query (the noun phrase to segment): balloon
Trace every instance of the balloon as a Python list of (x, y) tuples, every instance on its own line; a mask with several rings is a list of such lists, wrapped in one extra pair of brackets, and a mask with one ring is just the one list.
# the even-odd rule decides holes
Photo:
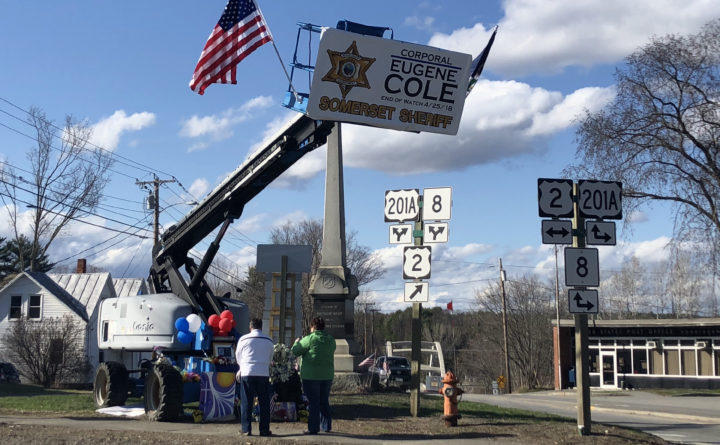
[(221, 319), (233, 319), (233, 313), (229, 310), (225, 310), (220, 314)]
[(213, 327), (217, 328), (219, 325), (220, 320), (221, 320), (219, 316), (215, 314), (212, 314), (208, 319), (208, 324), (212, 327)]
[(219, 324), (219, 329), (222, 331), (229, 332), (232, 328), (232, 320), (226, 318), (221, 320)]
[(191, 343), (194, 337), (194, 334), (189, 333), (185, 331), (179, 331), (177, 335), (177, 338), (180, 343), (187, 344)]
[(194, 313), (187, 316), (186, 319), (189, 325), (188, 330), (189, 332), (194, 333), (198, 331), (200, 329), (202, 321), (200, 317), (196, 314), (195, 315)]
[(236, 327), (237, 324), (235, 320), (233, 320), (232, 323), (232, 327)]
[(175, 321), (175, 328), (180, 332), (187, 332), (189, 327), (189, 324), (186, 318), (183, 317), (179, 318)]
[(219, 336), (227, 336), (228, 334), (228, 332), (226, 331), (222, 331), (221, 329), (218, 333)]

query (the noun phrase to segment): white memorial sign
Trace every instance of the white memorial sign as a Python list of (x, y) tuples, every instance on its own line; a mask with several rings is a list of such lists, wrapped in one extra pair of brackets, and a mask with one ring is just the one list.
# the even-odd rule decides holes
[(418, 132), (422, 131), (455, 135), (458, 130), (466, 96), (471, 60), (471, 55), (427, 46), (363, 35), (330, 28), (323, 31), (318, 52), (307, 110), (308, 115), (314, 119), (353, 122), (379, 127)]

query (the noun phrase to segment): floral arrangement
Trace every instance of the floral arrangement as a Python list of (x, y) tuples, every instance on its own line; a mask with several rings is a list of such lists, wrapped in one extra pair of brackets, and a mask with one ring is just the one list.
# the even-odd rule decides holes
[(270, 383), (284, 382), (288, 381), (295, 369), (295, 363), (296, 359), (294, 355), (287, 346), (281, 343), (274, 345), (272, 361), (270, 367)]

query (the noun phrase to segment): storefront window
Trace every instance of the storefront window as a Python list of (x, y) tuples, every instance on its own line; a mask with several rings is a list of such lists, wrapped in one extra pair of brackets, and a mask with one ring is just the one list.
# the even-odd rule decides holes
[[(720, 349), (715, 349), (714, 352), (715, 370), (715, 374), (716, 376), (720, 376)], [(718, 343), (717, 339), (715, 342)]]
[(630, 340), (616, 340), (616, 345), (621, 346), (629, 346), (630, 344)]
[(634, 349), (633, 352), (633, 374), (648, 374), (648, 367), (647, 350), (643, 349)]
[(631, 350), (617, 350), (617, 372), (621, 374), (631, 374)]
[(635, 339), (632, 341), (634, 346), (645, 346), (646, 344), (646, 340), (643, 340)]
[(589, 372), (594, 373), (599, 372), (598, 365), (598, 361), (599, 351), (596, 349), (589, 349)]

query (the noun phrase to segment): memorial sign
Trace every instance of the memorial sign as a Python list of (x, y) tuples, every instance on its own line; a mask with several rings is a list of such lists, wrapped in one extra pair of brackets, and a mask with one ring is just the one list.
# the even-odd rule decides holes
[(466, 96), (471, 58), (469, 54), (462, 53), (421, 45), (332, 29), (325, 29), (322, 34), (307, 109), (308, 115), (314, 119), (352, 122), (391, 129), (420, 132), (421, 131), (453, 135), (457, 134)]

